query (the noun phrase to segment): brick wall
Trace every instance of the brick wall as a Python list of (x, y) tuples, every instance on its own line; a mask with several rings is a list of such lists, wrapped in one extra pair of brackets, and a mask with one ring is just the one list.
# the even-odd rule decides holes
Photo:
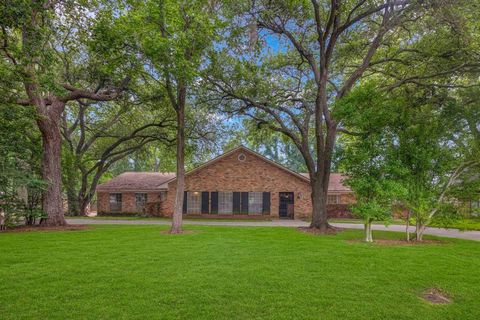
[[(97, 211), (99, 214), (104, 213), (111, 213), (110, 208), (109, 198), (111, 193), (122, 193), (122, 213), (143, 213), (137, 209), (136, 207), (135, 192), (126, 192), (111, 190), (113, 191), (97, 191)], [(147, 203), (159, 202), (160, 198), (160, 192), (138, 192), (141, 193), (147, 193)]]
[[(294, 215), (296, 219), (307, 219), (311, 217), (311, 201), (310, 197), (311, 191), (309, 182), (278, 167), (247, 150), (240, 149), (198, 169), (186, 177), (185, 186), (185, 191), (206, 191), (257, 192), (270, 192), (271, 197), (270, 216), (275, 218), (279, 216), (279, 192), (294, 192)], [(176, 180), (168, 184), (168, 192), (165, 200), (161, 201), (159, 192), (148, 192), (147, 202), (151, 204), (147, 209), (151, 215), (172, 216), (176, 189)], [(135, 198), (135, 192), (103, 191), (98, 190), (97, 195), (97, 201), (98, 213), (110, 213), (109, 197), (110, 193), (122, 193), (122, 213), (141, 213), (136, 211)], [(348, 205), (355, 201), (354, 195), (350, 193), (340, 193), (338, 205), (326, 205), (330, 217), (351, 217)], [(239, 161), (238, 157), (241, 152), (246, 155), (245, 161)]]
[(350, 193), (341, 193), (343, 194), (339, 194), (339, 203), (337, 204), (327, 204), (327, 208), (328, 216), (332, 218), (353, 218), (350, 208), (349, 208), (351, 204), (355, 203), (355, 198), (354, 194)]
[[(215, 191), (256, 192), (271, 192), (271, 199), (270, 216), (275, 217), (279, 217), (279, 192), (294, 192), (294, 215), (296, 219), (309, 218), (311, 215), (310, 187), (309, 182), (286, 171), (270, 163), (265, 161), (253, 153), (243, 150), (237, 150), (237, 151), (225, 156), (210, 164), (186, 176), (185, 183), (185, 191), (206, 191), (210, 192)], [(172, 181), (168, 186), (168, 192), (163, 214), (167, 216), (172, 215), (173, 211), (176, 188), (176, 181)], [(351, 196), (343, 193), (340, 198), (340, 202), (349, 201)], [(238, 157), (240, 153), (244, 153), (247, 158), (243, 161), (239, 161)]]

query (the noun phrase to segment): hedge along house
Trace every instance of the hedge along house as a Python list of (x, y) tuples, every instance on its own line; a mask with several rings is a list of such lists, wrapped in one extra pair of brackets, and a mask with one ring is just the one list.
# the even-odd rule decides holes
[[(290, 170), (245, 147), (240, 146), (186, 173), (185, 180), (185, 193), (183, 209), (186, 216), (225, 217), (251, 217), (296, 218), (301, 219), (310, 218), (312, 209), (310, 196), (311, 192), (308, 174), (301, 174)], [(103, 185), (98, 186), (98, 213), (112, 212), (112, 208), (118, 212), (133, 213), (133, 199), (141, 198), (139, 191), (132, 188), (137, 184), (136, 180), (147, 177), (154, 177), (156, 174), (136, 173), (126, 173), (115, 178)], [(176, 189), (176, 181), (174, 174), (158, 174), (158, 179), (155, 190), (150, 189), (149, 194), (144, 184), (143, 193), (147, 193), (146, 202), (157, 203), (158, 215), (171, 216), (173, 212)], [(348, 205), (354, 201), (354, 196), (351, 190), (342, 183), (343, 178), (341, 174), (332, 173), (330, 180), (327, 207), (331, 216), (342, 217), (349, 216)], [(122, 192), (122, 187), (114, 180), (121, 177), (124, 185), (129, 187), (125, 197)], [(164, 180), (167, 175), (172, 175), (172, 179)], [(157, 200), (149, 200), (150, 193)], [(154, 183), (147, 183), (151, 188)], [(110, 190), (104, 188), (109, 184)], [(126, 179), (132, 180), (127, 184)], [(134, 207), (141, 208), (141, 204)]]

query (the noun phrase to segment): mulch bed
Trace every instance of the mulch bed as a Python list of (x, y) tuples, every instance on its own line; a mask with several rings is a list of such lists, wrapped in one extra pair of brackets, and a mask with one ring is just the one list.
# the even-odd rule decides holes
[(422, 293), (421, 298), (433, 304), (447, 304), (452, 302), (450, 297), (444, 292), (441, 290), (437, 288), (429, 288)]
[(4, 232), (5, 233), (9, 233), (30, 232), (46, 232), (67, 231), (77, 231), (86, 230), (90, 228), (88, 226), (80, 225), (70, 225), (64, 226), (50, 227), (46, 227), (38, 225), (34, 226), (19, 226), (5, 230), (0, 231), (0, 233)]
[[(423, 240), (422, 242), (412, 241), (412, 240), (408, 242), (406, 240), (392, 239), (374, 239), (374, 242), (371, 244), (382, 246), (412, 246), (433, 245), (441, 245), (450, 243), (448, 241), (440, 240)], [(347, 242), (352, 244), (357, 243), (366, 243), (365, 241), (356, 239), (357, 240), (348, 240)]]
[(343, 231), (345, 229), (331, 226), (325, 231), (327, 232), (322, 232), (318, 229), (316, 228), (304, 227), (300, 227), (297, 229), (301, 232), (310, 234), (315, 235), (335, 235), (338, 233)]

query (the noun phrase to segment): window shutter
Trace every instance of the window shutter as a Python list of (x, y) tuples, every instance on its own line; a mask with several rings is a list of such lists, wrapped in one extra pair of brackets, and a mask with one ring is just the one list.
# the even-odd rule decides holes
[(270, 192), (263, 192), (263, 197), (262, 210), (262, 214), (267, 215), (271, 214), (270, 213)]
[(241, 195), (241, 213), (248, 214), (249, 194), (248, 192), (242, 192)]
[(201, 195), (201, 213), (204, 214), (208, 214), (209, 212), (209, 192), (202, 192)]
[(183, 207), (182, 210), (183, 214), (186, 214), (187, 212), (187, 191), (184, 191)]
[(211, 213), (214, 214), (218, 214), (218, 192), (211, 192)]
[(233, 213), (236, 214), (240, 213), (240, 192), (233, 192)]

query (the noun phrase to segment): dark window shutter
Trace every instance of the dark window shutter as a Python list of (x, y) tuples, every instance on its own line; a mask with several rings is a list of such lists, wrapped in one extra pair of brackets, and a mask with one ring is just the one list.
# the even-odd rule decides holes
[(242, 192), (241, 195), (241, 213), (248, 214), (248, 203), (249, 193), (247, 192)]
[(233, 192), (233, 213), (236, 214), (240, 213), (240, 192)]
[(183, 214), (186, 214), (187, 212), (187, 191), (184, 191), (183, 207), (182, 210)]
[(208, 214), (209, 212), (209, 192), (202, 192), (201, 195), (201, 213), (204, 214)]
[(214, 214), (218, 214), (218, 192), (211, 192), (211, 213)]
[(262, 210), (262, 214), (267, 215), (271, 214), (270, 213), (270, 192), (263, 192), (263, 197)]

